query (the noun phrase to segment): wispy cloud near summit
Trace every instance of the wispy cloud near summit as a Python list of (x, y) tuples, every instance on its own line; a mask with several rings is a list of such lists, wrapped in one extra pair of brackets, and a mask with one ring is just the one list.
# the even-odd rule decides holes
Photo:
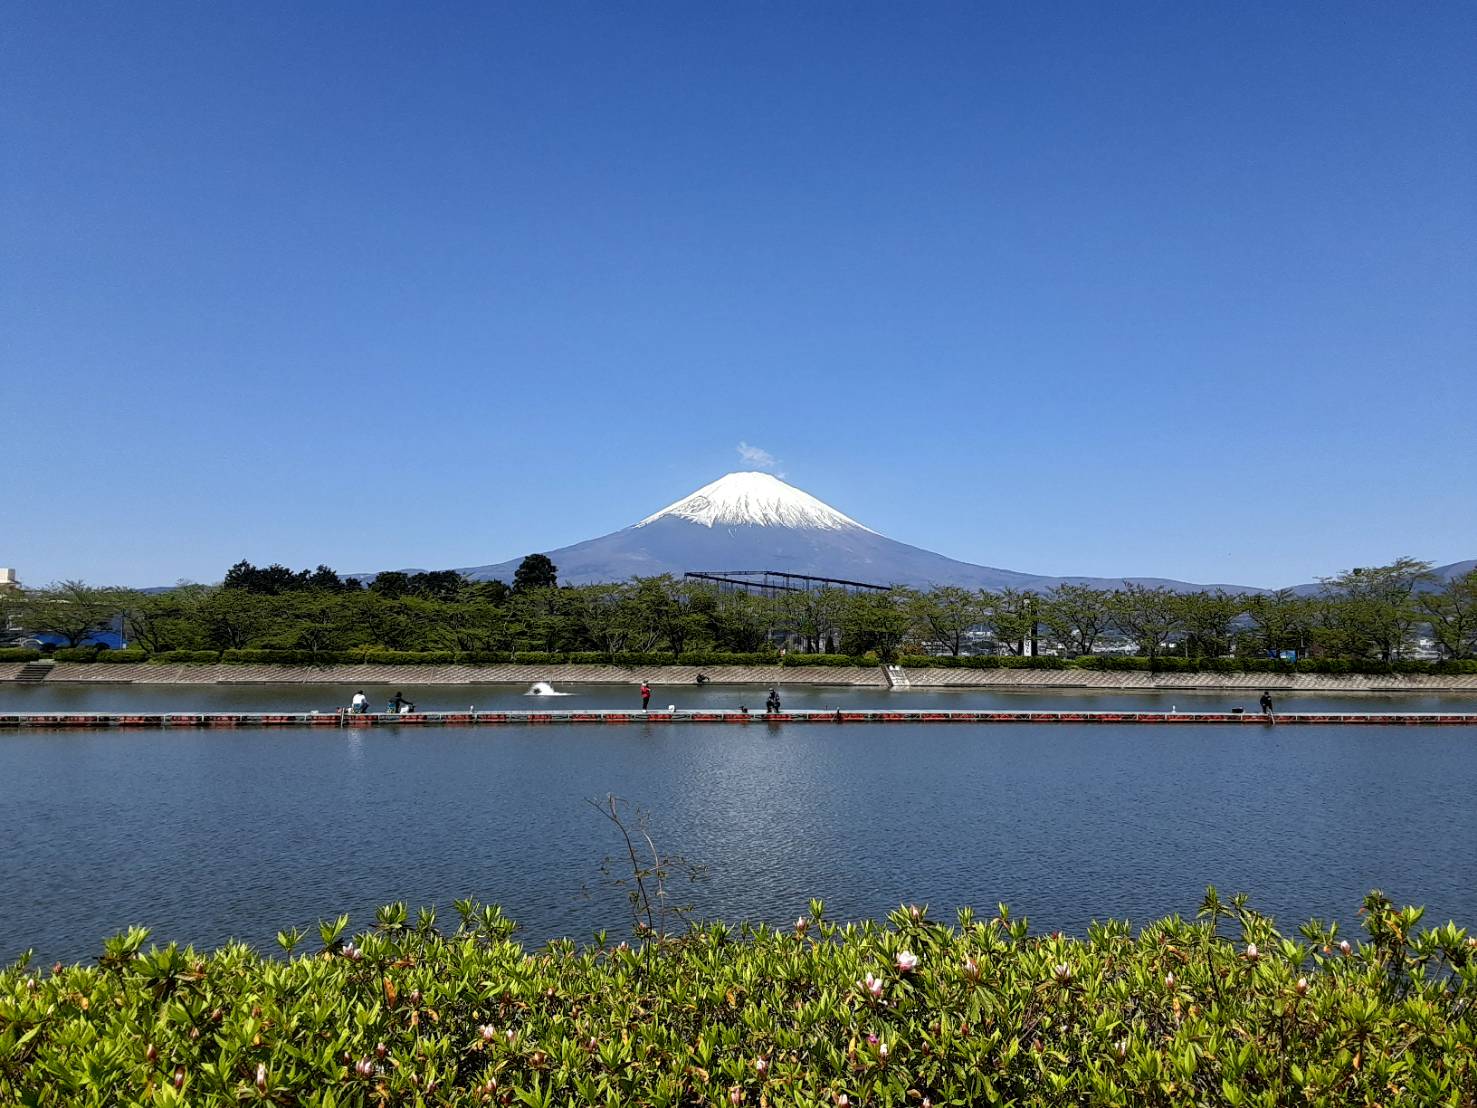
[(737, 445), (736, 450), (742, 460), (746, 463), (756, 468), (777, 473), (781, 477), (785, 476), (782, 472), (778, 472), (780, 463), (771, 453), (760, 447), (751, 445), (741, 440)]

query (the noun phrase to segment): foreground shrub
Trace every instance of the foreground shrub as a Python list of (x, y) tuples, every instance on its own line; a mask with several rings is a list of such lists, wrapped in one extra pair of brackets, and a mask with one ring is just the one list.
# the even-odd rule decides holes
[(14, 647), (0, 647), (0, 662), (20, 662), (25, 663), (39, 660), (42, 654), (38, 649)]
[[(206, 955), (172, 946), (145, 951), (142, 928), (108, 941), (97, 965), (34, 971), (23, 963), (0, 972), (0, 1100), (24, 1105), (476, 1105), (1115, 1105), (1472, 1104), (1477, 1082), (1472, 1004), (1477, 995), (1474, 941), (1452, 925), (1417, 933), (1420, 909), (1397, 909), (1376, 892), (1365, 901), (1363, 941), (1349, 945), (1316, 920), (1290, 938), (1238, 900), (1226, 906), (1210, 889), (1198, 923), (1169, 918), (1132, 935), (1126, 923), (1095, 924), (1084, 939), (1031, 935), (1024, 920), (959, 913), (957, 927), (934, 924), (925, 909), (899, 909), (882, 925), (838, 926), (824, 920), (819, 902), (791, 928), (704, 926), (677, 938), (580, 950), (566, 940), (526, 953), (499, 910), (458, 903), (460, 924), (444, 935), (429, 910), (412, 922), (403, 904), (380, 909), (375, 930), (346, 942), (347, 918), (319, 927), (322, 950), (277, 962), (236, 944)], [(278, 937), (289, 952), (302, 938), (294, 931)]]

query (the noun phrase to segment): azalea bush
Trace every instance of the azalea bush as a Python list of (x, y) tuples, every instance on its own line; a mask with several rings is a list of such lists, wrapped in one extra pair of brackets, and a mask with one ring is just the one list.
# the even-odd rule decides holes
[(934, 922), (926, 908), (901, 908), (884, 922), (838, 926), (816, 901), (791, 927), (701, 925), (677, 936), (646, 935), (634, 945), (559, 941), (530, 952), (513, 939), (514, 926), (498, 909), (461, 902), (449, 928), (431, 910), (381, 909), (372, 930), (350, 938), (347, 917), (321, 925), (309, 951), (299, 930), (278, 935), (287, 957), (266, 957), (239, 943), (205, 954), (173, 946), (148, 948), (141, 928), (108, 940), (95, 964), (35, 969), (23, 961), (0, 973), (0, 1103), (27, 1105), (695, 1105), (1276, 1105), (1293, 1104), (1470, 1105), (1477, 1101), (1477, 950), (1466, 932), (1451, 925), (1419, 931), (1421, 909), (1396, 907), (1376, 892), (1366, 899), (1358, 942), (1315, 920), (1288, 936), (1238, 898), (1226, 904), (1211, 889), (1196, 921), (1169, 917), (1134, 934), (1124, 923), (1095, 924), (1083, 938), (1036, 934), (1003, 907), (990, 919), (962, 909), (949, 926)]

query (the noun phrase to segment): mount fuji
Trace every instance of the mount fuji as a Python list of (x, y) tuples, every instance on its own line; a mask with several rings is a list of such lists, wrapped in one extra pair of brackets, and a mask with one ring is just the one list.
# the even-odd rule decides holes
[[(610, 534), (544, 553), (555, 562), (560, 583), (581, 584), (618, 581), (637, 576), (719, 570), (772, 570), (880, 584), (928, 588), (944, 585), (994, 589), (1013, 588), (1041, 591), (1066, 582), (1109, 588), (1121, 586), (1123, 578), (1041, 576), (960, 561), (885, 537), (807, 493), (765, 472), (735, 472), (718, 479), (629, 527)], [(497, 564), (458, 570), (473, 580), (511, 580), (521, 558)], [(1160, 578), (1127, 578), (1138, 583), (1188, 590), (1204, 587)], [(1226, 591), (1258, 591), (1245, 586), (1225, 585)]]

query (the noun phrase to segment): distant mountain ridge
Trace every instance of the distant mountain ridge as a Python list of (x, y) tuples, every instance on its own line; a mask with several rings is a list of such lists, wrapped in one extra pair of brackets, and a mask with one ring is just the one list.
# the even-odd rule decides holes
[[(1240, 584), (1201, 584), (1156, 577), (1049, 576), (969, 563), (888, 538), (807, 493), (765, 472), (730, 473), (624, 529), (545, 552), (556, 563), (561, 583), (586, 584), (627, 580), (636, 576), (720, 570), (771, 570), (928, 589), (942, 584), (996, 590), (1007, 588), (1041, 591), (1066, 583), (1113, 589), (1126, 582), (1181, 591), (1221, 589), (1229, 593), (1267, 592), (1271, 589)], [(511, 580), (522, 557), (499, 563), (461, 568), (457, 571), (474, 580)], [(1435, 571), (1444, 581), (1474, 568), (1477, 560), (1443, 566)], [(1317, 583), (1293, 587), (1300, 593), (1318, 590)]]

